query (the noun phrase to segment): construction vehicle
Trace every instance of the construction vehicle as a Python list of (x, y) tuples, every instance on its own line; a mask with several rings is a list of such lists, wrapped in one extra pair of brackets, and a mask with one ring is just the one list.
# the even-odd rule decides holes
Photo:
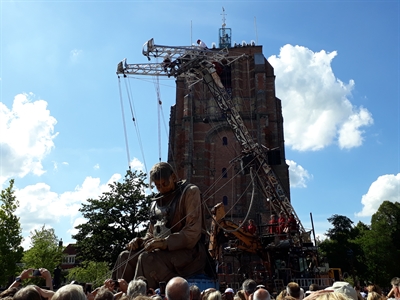
[[(212, 218), (209, 242), (209, 253), (219, 266), (230, 264), (230, 271), (223, 271), (219, 274), (231, 274), (231, 278), (218, 277), (220, 282), (229, 282), (230, 286), (238, 288), (244, 279), (251, 278), (277, 292), (290, 281), (298, 281), (302, 287), (307, 288), (312, 283), (316, 283), (321, 286), (329, 286), (332, 280), (318, 273), (317, 249), (311, 241), (310, 232), (306, 231), (296, 213), (278, 178), (269, 163), (272, 151), (254, 141), (245, 125), (239, 112), (233, 103), (229, 92), (222, 83), (217, 71), (223, 67), (243, 58), (245, 54), (237, 56), (230, 56), (228, 48), (216, 49), (206, 49), (195, 46), (169, 46), (157, 45), (151, 39), (144, 44), (142, 52), (149, 62), (141, 64), (128, 64), (126, 58), (117, 65), (117, 74), (125, 76), (138, 75), (164, 76), (185, 79), (190, 86), (202, 81), (207, 86), (235, 136), (241, 147), (241, 157), (239, 158), (243, 174), (249, 174), (256, 182), (265, 199), (268, 199), (272, 213), (278, 214), (282, 211), (286, 216), (293, 215), (297, 226), (296, 230), (282, 234), (262, 235), (254, 235), (249, 233), (240, 225), (234, 223), (226, 218), (223, 204), (217, 204), (212, 211)], [(238, 272), (233, 271), (235, 260), (239, 265)], [(150, 62), (153, 58), (157, 62)], [(163, 59), (162, 63), (157, 61)]]

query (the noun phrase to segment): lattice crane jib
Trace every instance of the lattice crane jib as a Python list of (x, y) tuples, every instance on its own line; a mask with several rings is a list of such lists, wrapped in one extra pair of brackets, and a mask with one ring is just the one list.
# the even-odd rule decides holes
[[(232, 100), (230, 95), (223, 86), (215, 68), (215, 63), (231, 64), (233, 62), (246, 56), (245, 54), (238, 56), (229, 56), (229, 52), (227, 48), (221, 49), (204, 49), (197, 46), (174, 46), (156, 45), (152, 38), (144, 44), (142, 52), (149, 60), (156, 59), (157, 63), (128, 64), (126, 58), (117, 65), (117, 74), (126, 76), (133, 75), (143, 75), (176, 77), (183, 77), (192, 81), (201, 80), (205, 83), (213, 96), (217, 104), (225, 116), (236, 137), (242, 148), (243, 156), (251, 156), (250, 163), (255, 166), (254, 170), (259, 185), (264, 195), (270, 202), (273, 209), (276, 213), (283, 211), (288, 215), (292, 212), (298, 224), (300, 236), (308, 241), (309, 237), (290, 202), (278, 178), (271, 167), (267, 162), (268, 155), (265, 147), (256, 143), (250, 134)], [(162, 58), (163, 62), (158, 62), (158, 58)]]

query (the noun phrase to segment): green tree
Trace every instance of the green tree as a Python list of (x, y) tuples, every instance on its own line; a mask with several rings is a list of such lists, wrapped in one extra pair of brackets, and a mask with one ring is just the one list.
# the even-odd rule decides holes
[(112, 267), (121, 251), (124, 250), (126, 244), (133, 238), (139, 235), (143, 229), (143, 223), (148, 221), (151, 201), (150, 196), (145, 196), (144, 191), (149, 186), (145, 182), (146, 175), (142, 172), (128, 170), (124, 178), (123, 182), (114, 182), (109, 185), (110, 191), (104, 193), (97, 199), (87, 199), (88, 204), (83, 204), (80, 210), (87, 222), (76, 227), (78, 233), (72, 237), (77, 241), (76, 246), (79, 257), (82, 261), (90, 261), (101, 262), (105, 261)]
[(74, 268), (69, 270), (67, 277), (68, 281), (76, 280), (80, 283), (92, 283), (94, 288), (101, 286), (106, 278), (110, 278), (110, 276), (103, 276), (109, 272), (108, 264), (105, 262), (101, 262), (85, 261), (80, 264), (80, 266)]
[(354, 283), (356, 281), (359, 273), (365, 271), (365, 266), (362, 258), (363, 254), (362, 248), (354, 240), (357, 234), (358, 230), (353, 227), (353, 222), (348, 217), (336, 214), (327, 220), (333, 225), (333, 228), (329, 229), (326, 234), (329, 237), (321, 243), (320, 248), (324, 255), (327, 259), (331, 267), (337, 268), (341, 268), (342, 272), (346, 272), (352, 275)]
[(380, 206), (375, 214), (372, 216), (370, 230), (364, 230), (355, 241), (362, 247), (365, 254), (365, 263), (367, 264), (368, 268), (367, 280), (383, 286), (387, 285), (391, 278), (397, 276), (400, 263), (400, 243), (399, 239), (400, 235), (400, 203), (394, 202), (384, 201)]
[(35, 230), (30, 234), (31, 242), (31, 248), (24, 253), (23, 257), (23, 261), (27, 268), (45, 268), (51, 272), (53, 272), (54, 268), (62, 262), (63, 252), (63, 248), (59, 246), (59, 241), (55, 233), (53, 228), (46, 229), (44, 224), (40, 230)]
[(12, 178), (9, 182), (9, 187), (1, 191), (0, 200), (0, 271), (0, 285), (6, 285), (8, 282), (8, 278), (16, 274), (17, 268), (16, 262), (17, 263), (21, 262), (23, 251), (21, 245), (23, 238), (21, 234), (21, 228), (19, 218), (14, 214), (19, 205), (19, 203), (14, 194), (13, 186), (15, 181)]

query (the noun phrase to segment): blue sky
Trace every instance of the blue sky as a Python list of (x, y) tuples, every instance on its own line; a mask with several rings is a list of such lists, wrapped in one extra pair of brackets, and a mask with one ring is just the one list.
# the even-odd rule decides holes
[[(200, 38), (209, 46), (218, 41), (218, 31), (222, 23), (222, 7), (225, 7), (227, 28), (232, 28), (232, 40), (238, 43), (254, 41), (263, 47), (263, 53), (275, 69), (277, 95), (282, 101), (285, 126), (286, 157), (290, 166), (292, 203), (304, 226), (310, 228), (310, 212), (312, 212), (317, 234), (323, 234), (330, 226), (326, 219), (335, 214), (345, 215), (354, 221), (370, 222), (370, 218), (383, 200), (400, 201), (399, 105), (400, 5), (398, 1), (7, 1), (1, 0), (0, 131), (0, 188), (7, 188), (10, 178), (15, 178), (16, 194), (20, 202), (19, 214), (25, 239), (24, 246), (29, 246), (29, 232), (42, 226), (53, 227), (57, 236), (67, 243), (71, 241), (72, 228), (83, 221), (78, 211), (82, 202), (105, 191), (108, 183), (121, 178), (129, 165), (125, 144), (118, 80), (115, 74), (117, 63), (126, 57), (129, 63), (147, 62), (141, 52), (143, 44), (152, 37), (160, 45), (190, 45)], [(137, 123), (132, 123), (126, 96), (124, 100), (131, 166), (147, 171), (159, 158), (159, 150), (166, 161), (167, 143), (167, 128), (161, 123), (161, 145), (158, 140), (157, 101), (154, 79), (150, 77), (136, 77), (129, 80)], [(175, 85), (173, 79), (160, 78), (160, 88), (165, 124), (168, 124), (170, 106), (175, 102)], [(143, 143), (144, 157), (139, 144)]]

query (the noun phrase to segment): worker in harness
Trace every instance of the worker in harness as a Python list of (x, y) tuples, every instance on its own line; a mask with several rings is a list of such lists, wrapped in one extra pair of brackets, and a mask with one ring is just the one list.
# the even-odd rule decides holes
[(150, 172), (150, 183), (155, 185), (159, 192), (154, 199), (151, 211), (150, 225), (144, 238), (134, 238), (127, 246), (127, 250), (120, 254), (113, 272), (113, 279), (123, 278), (128, 282), (139, 276), (143, 276), (147, 279), (149, 288), (157, 288), (160, 281), (167, 281), (176, 276), (186, 277), (203, 272), (206, 262), (206, 249), (202, 237), (205, 227), (204, 217), (202, 212), (200, 191), (198, 187), (185, 181), (178, 181), (177, 177), (173, 170), (172, 166), (164, 162), (160, 162), (153, 166)]

